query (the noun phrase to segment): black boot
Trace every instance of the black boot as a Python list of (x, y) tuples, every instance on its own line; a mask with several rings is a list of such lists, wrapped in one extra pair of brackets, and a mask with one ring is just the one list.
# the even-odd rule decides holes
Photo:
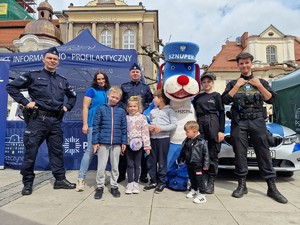
[(246, 176), (244, 177), (239, 177), (238, 182), (238, 187), (233, 191), (232, 196), (236, 198), (240, 198), (244, 196), (243, 195), (248, 193), (248, 191), (246, 185)]
[(213, 194), (214, 192), (214, 188), (215, 176), (209, 175), (208, 176), (208, 177), (206, 189), (206, 193), (209, 194)]
[(289, 201), (277, 190), (275, 183), (275, 178), (271, 178), (266, 180), (268, 187), (267, 196), (271, 197), (271, 198), (280, 203), (285, 204)]

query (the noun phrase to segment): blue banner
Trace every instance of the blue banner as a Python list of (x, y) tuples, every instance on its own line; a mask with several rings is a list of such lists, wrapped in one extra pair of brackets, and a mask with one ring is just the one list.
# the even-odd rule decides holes
[(0, 122), (1, 126), (0, 133), (0, 169), (4, 169), (4, 159), (5, 139), (6, 124), (7, 110), (7, 102), (8, 96), (5, 89), (7, 82), (8, 84), (9, 70), (9, 61), (0, 61), (0, 97), (1, 95), (0, 102), (0, 106), (2, 110), (0, 110)]

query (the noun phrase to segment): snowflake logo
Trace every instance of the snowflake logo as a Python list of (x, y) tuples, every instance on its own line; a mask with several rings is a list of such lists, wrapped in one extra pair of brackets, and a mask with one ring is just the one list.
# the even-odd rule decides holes
[(65, 150), (65, 153), (71, 154), (73, 157), (73, 154), (79, 153), (81, 146), (82, 146), (79, 141), (79, 138), (74, 138), (73, 136), (69, 138), (65, 138), (65, 140), (63, 146)]

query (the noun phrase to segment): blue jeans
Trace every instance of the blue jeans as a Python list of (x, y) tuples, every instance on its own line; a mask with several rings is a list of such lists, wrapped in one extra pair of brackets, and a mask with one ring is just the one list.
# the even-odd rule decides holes
[(94, 156), (92, 142), (91, 144), (92, 138), (92, 132), (93, 128), (92, 127), (88, 127), (87, 140), (88, 143), (86, 151), (85, 151), (81, 161), (80, 169), (79, 171), (78, 178), (85, 179), (86, 175), (87, 172), (92, 160)]

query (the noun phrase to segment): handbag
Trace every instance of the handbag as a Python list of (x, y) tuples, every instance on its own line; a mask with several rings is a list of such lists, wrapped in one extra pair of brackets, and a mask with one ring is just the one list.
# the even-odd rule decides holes
[(177, 164), (177, 168), (175, 170), (171, 171), (168, 172), (166, 178), (166, 183), (168, 188), (173, 190), (180, 191), (186, 191), (188, 186), (188, 176), (187, 167), (185, 163), (183, 164)]

